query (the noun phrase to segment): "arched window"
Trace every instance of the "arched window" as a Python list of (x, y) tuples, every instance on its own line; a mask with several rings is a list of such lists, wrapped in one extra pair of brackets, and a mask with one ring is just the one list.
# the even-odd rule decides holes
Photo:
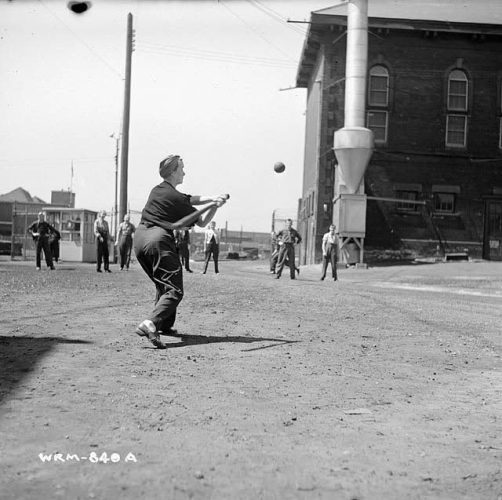
[(375, 143), (383, 144), (387, 142), (388, 116), (389, 94), (389, 73), (386, 67), (379, 65), (375, 65), (369, 69), (368, 94), (367, 127), (373, 131)]
[(467, 115), (468, 109), (469, 80), (465, 72), (459, 69), (453, 69), (448, 76), (447, 114), (446, 125), (446, 146), (453, 147), (466, 147), (467, 141), (467, 131), (468, 119)]
[(369, 87), (368, 106), (381, 106), (385, 107), (388, 106), (389, 96), (389, 74), (387, 68), (386, 67), (379, 65), (371, 67), (369, 74)]
[(456, 69), (451, 72), (448, 79), (448, 111), (467, 111), (468, 107), (468, 79), (464, 71)]

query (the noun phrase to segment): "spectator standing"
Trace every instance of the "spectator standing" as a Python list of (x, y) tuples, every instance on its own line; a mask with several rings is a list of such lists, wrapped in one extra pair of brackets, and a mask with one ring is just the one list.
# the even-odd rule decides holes
[(214, 262), (215, 273), (218, 274), (219, 273), (218, 264), (219, 248), (220, 238), (219, 232), (216, 228), (216, 224), (213, 220), (205, 231), (204, 244), (205, 262), (203, 274), (207, 272), (208, 265), (212, 255)]
[(336, 225), (330, 225), (328, 232), (323, 235), (322, 244), (322, 253), (323, 257), (322, 270), (322, 275), (320, 280), (325, 280), (328, 264), (331, 264), (332, 276), (335, 282), (337, 279), (337, 262), (338, 242), (338, 238), (336, 234)]
[(33, 238), (36, 245), (36, 269), (41, 270), (41, 254), (43, 250), (47, 266), (50, 270), (54, 270), (55, 268), (53, 264), (52, 256), (50, 248), (49, 238), (50, 234), (57, 233), (56, 229), (45, 220), (45, 212), (38, 212), (38, 220), (34, 222), (29, 226), (28, 231), (31, 232)]
[(177, 230), (174, 232), (179, 255), (181, 263), (187, 272), (191, 273), (193, 272), (190, 268), (189, 260), (190, 248), (190, 231), (187, 227), (186, 229)]
[(131, 253), (133, 242), (133, 236), (136, 229), (134, 225), (130, 222), (130, 218), (129, 214), (125, 214), (122, 222), (119, 226), (116, 245), (118, 245), (120, 262), (120, 268), (121, 272), (125, 267), (127, 271), (129, 269)]
[(109, 266), (109, 250), (108, 245), (111, 238), (108, 223), (105, 219), (107, 213), (103, 210), (99, 212), (97, 219), (94, 221), (94, 232), (96, 239), (97, 264), (96, 271), (101, 273), (101, 266), (104, 262), (104, 272), (111, 273)]
[(302, 239), (298, 232), (292, 227), (292, 219), (286, 219), (286, 228), (277, 234), (278, 242), (280, 247), (278, 259), (278, 267), (276, 278), (280, 279), (283, 269), (286, 264), (287, 260), (289, 260), (290, 276), (291, 279), (295, 279), (295, 252), (294, 245), (300, 243)]

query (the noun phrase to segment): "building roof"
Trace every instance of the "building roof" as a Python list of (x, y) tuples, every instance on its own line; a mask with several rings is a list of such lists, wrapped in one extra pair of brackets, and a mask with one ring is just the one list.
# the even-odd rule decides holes
[[(478, 34), (485, 36), (502, 36), (502, 0), (368, 0), (368, 28), (383, 28), (393, 30), (445, 31), (455, 33)], [(310, 74), (312, 70), (319, 47), (319, 34), (329, 26), (347, 26), (347, 1), (343, 1), (330, 7), (312, 12), (308, 30), (304, 44), (297, 74), (297, 87), (307, 87)]]
[(32, 197), (28, 191), (21, 187), (19, 187), (9, 192), (1, 195), (0, 196), (0, 201), (16, 202), (23, 203), (27, 203), (46, 204), (46, 202), (41, 199), (37, 197)]

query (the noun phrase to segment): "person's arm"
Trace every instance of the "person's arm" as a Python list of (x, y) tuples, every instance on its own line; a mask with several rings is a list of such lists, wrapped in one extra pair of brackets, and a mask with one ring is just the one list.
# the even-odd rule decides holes
[(94, 233), (97, 239), (101, 242), (103, 241), (103, 239), (98, 229), (98, 219), (96, 219), (94, 223)]
[(326, 235), (324, 235), (322, 241), (322, 255), (325, 256), (327, 255), (326, 245), (327, 243), (327, 239)]
[(33, 223), (28, 227), (27, 232), (31, 233), (33, 236), (35, 232), (34, 226), (34, 223)]
[(297, 244), (301, 243), (302, 239), (299, 233), (295, 230), (295, 236), (297, 241), (296, 242)]
[(213, 202), (217, 202), (220, 200), (226, 200), (228, 197), (228, 195), (224, 194), (220, 195), (212, 196), (208, 196), (196, 195), (190, 196), (190, 201), (191, 205), (201, 205)]

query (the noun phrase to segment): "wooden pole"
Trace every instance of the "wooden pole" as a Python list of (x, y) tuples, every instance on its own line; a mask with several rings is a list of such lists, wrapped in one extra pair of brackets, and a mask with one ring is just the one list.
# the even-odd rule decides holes
[(127, 19), (126, 61), (125, 76), (124, 106), (123, 113), (122, 137), (121, 160), (120, 193), (119, 219), (122, 220), (127, 211), (127, 194), (128, 172), (128, 159), (130, 109), (131, 79), (131, 72), (133, 36), (133, 16), (129, 12)]

